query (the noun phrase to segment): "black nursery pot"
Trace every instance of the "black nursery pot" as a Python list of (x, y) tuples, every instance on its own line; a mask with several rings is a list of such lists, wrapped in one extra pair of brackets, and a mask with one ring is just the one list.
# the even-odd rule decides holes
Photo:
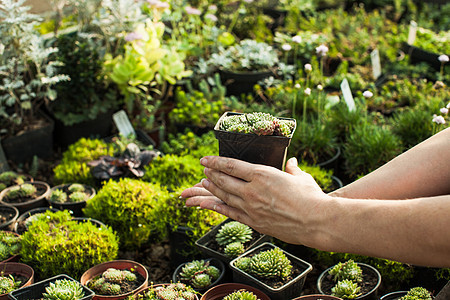
[[(215, 135), (219, 142), (219, 155), (225, 157), (236, 158), (247, 162), (271, 166), (282, 170), (285, 164), (287, 151), (296, 128), (296, 124), (289, 137), (279, 136), (260, 136), (253, 134), (230, 132), (219, 129), (222, 122), (227, 116), (235, 115), (239, 115), (243, 113), (225, 112), (218, 121), (215, 126), (214, 131)], [(296, 119), (284, 118), (277, 118), (283, 120), (292, 120), (296, 123)]]

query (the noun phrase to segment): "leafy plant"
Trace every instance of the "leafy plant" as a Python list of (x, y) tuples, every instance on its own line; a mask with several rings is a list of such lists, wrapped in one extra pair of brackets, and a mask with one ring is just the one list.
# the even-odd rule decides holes
[(309, 165), (305, 162), (301, 162), (298, 167), (303, 171), (311, 175), (318, 184), (325, 192), (330, 192), (333, 187), (333, 180), (332, 178), (333, 174), (333, 170), (328, 170), (324, 169), (319, 166), (313, 166)]
[(163, 153), (168, 154), (183, 155), (190, 154), (197, 157), (201, 157), (205, 155), (218, 155), (218, 142), (214, 135), (213, 130), (200, 136), (195, 135), (191, 130), (187, 130), (183, 133), (171, 134), (170, 133), (168, 139), (161, 144), (161, 149)]
[(119, 237), (121, 248), (126, 249), (136, 249), (148, 242), (151, 237), (158, 239), (164, 238), (164, 230), (158, 227), (157, 222), (162, 216), (159, 208), (166, 200), (170, 195), (167, 190), (161, 188), (159, 184), (155, 184), (127, 178), (122, 178), (117, 181), (110, 180), (104, 184), (95, 197), (90, 200), (84, 210), (86, 216), (99, 220), (111, 226), (112, 229), (116, 231)]
[(20, 236), (16, 236), (14, 233), (5, 231), (0, 231), (0, 261), (2, 261), (6, 259), (11, 256), (19, 254), (20, 250), (22, 246), (21, 242), (21, 238)]
[(353, 282), (352, 280), (345, 279), (341, 281), (338, 281), (334, 287), (331, 290), (332, 295), (341, 298), (349, 299), (353, 299), (357, 298), (360, 294), (360, 287), (357, 282)]
[(88, 282), (88, 287), (92, 289), (96, 294), (105, 295), (120, 295), (126, 293), (126, 291), (122, 289), (122, 284), (127, 284), (123, 286), (136, 283), (138, 278), (136, 274), (132, 272), (134, 270), (122, 270), (113, 268), (109, 268), (97, 277)]
[(118, 252), (118, 240), (116, 236), (109, 227), (98, 227), (90, 222), (79, 222), (74, 220), (68, 211), (63, 211), (53, 212), (47, 211), (44, 215), (33, 222), (22, 236), (22, 248), (20, 252), (21, 258), (24, 263), (32, 265), (35, 269), (39, 269), (42, 277), (50, 277), (63, 273), (75, 278), (80, 277), (84, 271), (97, 264), (116, 259)]
[(190, 285), (198, 289), (204, 289), (211, 285), (215, 281), (220, 277), (221, 271), (216, 266), (210, 265), (210, 261), (200, 260), (195, 260), (185, 264), (182, 268), (180, 274), (179, 272), (180, 280), (182, 282)]
[(181, 298), (187, 300), (194, 300), (197, 298), (195, 297), (196, 293), (195, 290), (191, 286), (181, 283), (175, 283), (171, 284), (153, 287), (153, 285), (145, 292), (137, 295), (136, 300), (168, 300)]
[(54, 282), (50, 282), (48, 287), (45, 288), (45, 293), (42, 294), (44, 300), (78, 300), (84, 298), (84, 293), (82, 285), (78, 282), (73, 280), (63, 279), (61, 280), (57, 280)]
[(7, 294), (21, 286), (21, 281), (16, 281), (14, 277), (11, 274), (8, 276), (2, 274), (0, 277), (0, 294)]
[(50, 196), (50, 201), (54, 202), (63, 203), (67, 201), (67, 195), (63, 190), (57, 189), (52, 192)]
[(235, 258), (237, 257), (245, 252), (245, 247), (243, 243), (241, 242), (232, 242), (228, 244), (225, 247), (224, 251), (225, 255), (231, 258)]
[(399, 300), (431, 300), (432, 298), (432, 296), (430, 292), (424, 288), (422, 287), (414, 287), (409, 290), (406, 295), (400, 298)]

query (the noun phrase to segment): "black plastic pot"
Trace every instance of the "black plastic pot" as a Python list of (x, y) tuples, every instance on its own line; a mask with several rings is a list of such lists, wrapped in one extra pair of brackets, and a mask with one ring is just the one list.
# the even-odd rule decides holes
[(407, 293), (407, 291), (395, 291), (397, 292), (393, 292), (386, 294), (379, 299), (381, 300), (397, 300), (406, 295)]
[(40, 113), (47, 122), (45, 126), (37, 129), (24, 132), (22, 134), (6, 138), (1, 140), (3, 150), (7, 159), (12, 161), (17, 164), (31, 161), (35, 155), (41, 158), (47, 158), (51, 156), (53, 152), (53, 138), (54, 124), (53, 120), (43, 113)]
[(8, 230), (6, 231), (12, 230), (13, 225), (14, 223), (17, 219), (19, 215), (19, 212), (17, 208), (11, 205), (5, 204), (0, 204), (0, 210), (2, 214), (9, 215), (9, 219), (7, 218), (4, 222), (0, 224), (0, 230)]
[[(45, 293), (45, 288), (49, 286), (49, 285), (57, 280), (64, 280), (64, 279), (78, 282), (78, 281), (65, 274), (61, 274), (45, 280), (41, 281), (20, 289), (14, 291), (9, 294), (10, 299), (15, 300), (21, 300), (40, 299), (42, 298), (42, 294)], [(84, 294), (84, 297), (79, 300), (87, 300), (92, 299), (95, 294), (93, 291), (85, 286), (82, 286)]]
[[(208, 232), (194, 243), (199, 249), (203, 253), (208, 257), (212, 257), (220, 260), (228, 265), (228, 264), (232, 259), (224, 254), (213, 249), (209, 247), (214, 240), (215, 242), (215, 238), (220, 228), (225, 224), (234, 220), (227, 218), (226, 220), (214, 227)], [(259, 238), (252, 243), (246, 247), (246, 252), (247, 251), (265, 242), (268, 242), (272, 240), (271, 236), (261, 234)]]
[(189, 249), (193, 245), (189, 245), (188, 241), (190, 240), (193, 234), (193, 229), (189, 227), (183, 226), (177, 226), (177, 229), (169, 228), (169, 242), (171, 251), (170, 252), (170, 264), (173, 268), (192, 258)]
[(236, 267), (235, 263), (239, 258), (253, 255), (257, 253), (275, 248), (276, 246), (270, 243), (264, 243), (248, 251), (229, 263), (233, 273), (233, 282), (241, 283), (256, 287), (268, 295), (273, 300), (281, 300), (292, 299), (300, 296), (308, 273), (312, 270), (312, 265), (305, 261), (289, 253), (282, 249), (283, 252), (291, 262), (294, 268), (298, 268), (300, 271), (298, 275), (282, 286), (278, 288), (274, 288), (268, 285), (251, 275), (244, 272)]
[[(378, 290), (380, 286), (381, 282), (381, 275), (377, 269), (370, 265), (363, 263), (357, 262), (357, 265), (362, 268), (363, 274), (363, 280), (364, 278), (364, 274), (370, 273), (378, 279), (376, 284), (370, 291), (355, 298), (357, 300), (362, 300), (360, 299), (369, 300), (378, 300)], [(332, 293), (329, 291), (324, 290), (323, 285), (323, 281), (327, 280), (328, 272), (334, 267), (332, 266), (321, 273), (317, 281), (317, 288), (320, 293), (328, 295)]]
[(248, 72), (234, 72), (226, 70), (219, 70), (221, 80), (226, 87), (228, 96), (234, 95), (235, 96), (239, 96), (242, 94), (246, 94), (253, 93), (253, 89), (255, 84), (262, 80), (274, 75), (272, 71)]
[(90, 218), (80, 217), (74, 217), (73, 220), (84, 223), (89, 222), (93, 224), (94, 225), (99, 228), (104, 227), (106, 227), (106, 225), (98, 220)]
[[(283, 169), (286, 160), (287, 150), (290, 144), (295, 127), (289, 137), (279, 136), (260, 136), (253, 134), (230, 132), (219, 129), (223, 120), (228, 116), (241, 114), (242, 113), (225, 112), (218, 121), (215, 126), (214, 131), (215, 135), (219, 142), (219, 155), (221, 156), (239, 159), (247, 162), (272, 166), (281, 170)], [(283, 118), (278, 118), (278, 119), (295, 121), (295, 119)]]
[[(194, 288), (196, 291), (202, 294), (208, 290), (209, 289), (223, 282), (224, 281), (224, 277), (226, 270), (224, 263), (220, 260), (213, 258), (209, 258), (207, 259), (203, 259), (204, 261), (208, 261), (211, 266), (214, 266), (218, 268), (221, 272), (218, 278), (207, 287), (203, 289), (200, 289)], [(177, 282), (181, 282), (186, 284), (190, 284), (189, 283), (181, 281), (181, 279), (179, 275), (181, 273), (182, 269), (188, 262), (179, 265), (175, 270), (172, 276), (172, 282), (176, 283)]]
[[(61, 184), (63, 185), (59, 185), (52, 188), (50, 193), (48, 196), (47, 200), (50, 206), (56, 208), (60, 210), (69, 210), (74, 217), (82, 217), (83, 215), (83, 208), (85, 207), (88, 200), (76, 202), (67, 202), (63, 203), (59, 202), (51, 201), (51, 193), (55, 190), (59, 189), (60, 190), (66, 190), (68, 186), (72, 185), (70, 184)], [(86, 185), (82, 185), (84, 186), (86, 191), (88, 191), (89, 195), (89, 199), (91, 199), (96, 195), (96, 191), (93, 187)]]

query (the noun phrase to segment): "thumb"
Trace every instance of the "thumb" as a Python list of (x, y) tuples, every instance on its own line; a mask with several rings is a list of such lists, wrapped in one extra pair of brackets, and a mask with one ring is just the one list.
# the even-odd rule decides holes
[(298, 162), (296, 158), (297, 157), (292, 157), (287, 161), (285, 170), (288, 173), (295, 176), (300, 175), (302, 172), (300, 168), (298, 166)]

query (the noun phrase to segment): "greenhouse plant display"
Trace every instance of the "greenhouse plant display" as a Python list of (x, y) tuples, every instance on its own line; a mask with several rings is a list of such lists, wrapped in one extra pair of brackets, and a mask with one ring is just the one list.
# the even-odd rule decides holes
[(34, 283), (34, 270), (29, 266), (25, 264), (13, 262), (9, 262), (0, 264), (0, 299), (5, 300), (9, 299), (8, 294), (14, 290), (28, 286)]
[(244, 284), (238, 283), (223, 283), (208, 290), (202, 295), (201, 300), (217, 300), (221, 299), (228, 300), (236, 300), (240, 299), (253, 300), (271, 300), (268, 296), (260, 290), (252, 286)]
[(190, 300), (199, 300), (197, 293), (191, 286), (180, 283), (170, 283), (166, 284), (159, 284), (151, 285), (134, 296), (127, 298), (127, 300), (164, 300), (179, 299), (173, 297), (181, 297), (181, 299)]
[(46, 198), (50, 192), (50, 186), (45, 182), (41, 181), (37, 181), (29, 182), (27, 181), (22, 184), (10, 186), (10, 187), (3, 190), (0, 194), (0, 202), (12, 205), (16, 207), (19, 211), (19, 213), (22, 213), (33, 208), (45, 206), (46, 202)]
[(228, 218), (216, 226), (195, 242), (196, 246), (205, 254), (218, 259), (227, 264), (234, 258), (254, 247), (263, 243), (271, 240), (271, 236), (264, 235), (257, 232), (246, 225)]
[(317, 287), (320, 293), (347, 299), (376, 299), (379, 287), (381, 283), (381, 276), (377, 269), (367, 264), (354, 262), (351, 258), (350, 260), (336, 264), (321, 273), (317, 281)]
[(223, 281), (225, 272), (226, 271), (225, 266), (222, 261), (212, 258), (207, 259), (195, 260), (188, 262), (184, 263), (178, 266), (175, 270), (172, 277), (172, 282), (180, 282), (193, 287), (197, 291), (200, 293), (203, 293), (207, 290), (219, 284)]
[(82, 210), (86, 205), (87, 201), (95, 196), (96, 192), (94, 188), (90, 186), (77, 183), (72, 183), (70, 184), (65, 184), (56, 186), (52, 188), (48, 199), (47, 200), (51, 206), (60, 210), (67, 210), (72, 211), (72, 215), (75, 217), (81, 217), (83, 213), (82, 214)]
[(148, 271), (144, 266), (136, 262), (128, 260), (116, 260), (106, 262), (96, 265), (85, 271), (81, 277), (81, 284), (90, 288), (96, 293), (93, 300), (124, 299), (131, 295), (136, 294), (148, 287)]
[(216, 137), (219, 141), (219, 155), (222, 156), (240, 159), (252, 163), (258, 163), (275, 167), (279, 169), (283, 169), (285, 163), (287, 151), (293, 134), (296, 128), (296, 119), (278, 118), (266, 113), (251, 113), (247, 114), (226, 112), (221, 117), (216, 124), (214, 130)]
[(0, 263), (12, 262), (17, 261), (21, 248), (21, 236), (13, 232), (5, 231), (1, 230), (0, 233)]
[(307, 275), (312, 269), (312, 265), (293, 255), (270, 243), (264, 243), (240, 255), (229, 263), (233, 273), (233, 281), (254, 286), (261, 290), (274, 300), (291, 299), (299, 296), (303, 288)]
[(12, 228), (19, 215), (19, 212), (17, 208), (11, 205), (7, 204), (0, 204), (0, 229), (3, 230), (12, 230)]
[(84, 286), (78, 281), (69, 276), (64, 274), (61, 274), (56, 276), (43, 280), (26, 287), (14, 291), (9, 294), (10, 299), (17, 300), (23, 300), (36, 299), (51, 300), (64, 299), (89, 300), (93, 298), (95, 292)]

